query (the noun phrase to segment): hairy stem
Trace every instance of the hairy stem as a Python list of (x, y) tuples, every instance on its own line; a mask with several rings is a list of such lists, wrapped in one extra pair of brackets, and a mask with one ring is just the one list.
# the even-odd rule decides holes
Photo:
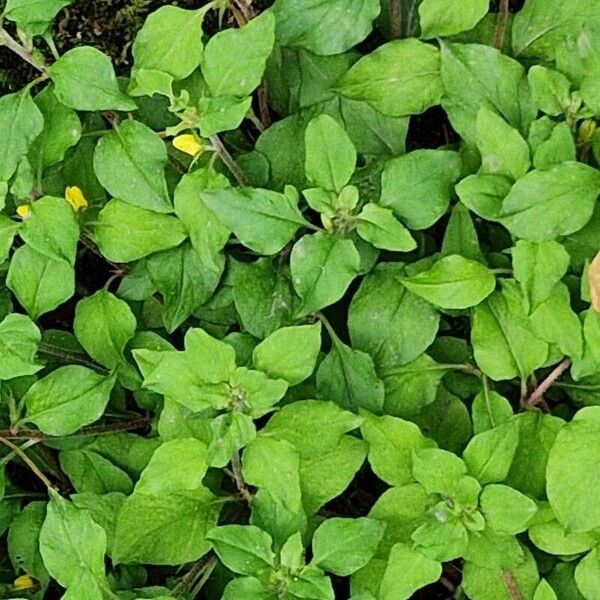
[(231, 463), (233, 476), (237, 487), (242, 496), (247, 502), (251, 501), (253, 497), (251, 492), (250, 492), (246, 483), (243, 476), (240, 456), (238, 450), (233, 455), (231, 459)]
[(212, 556), (207, 560), (207, 556), (203, 556), (202, 558), (195, 562), (187, 573), (182, 577), (180, 582), (175, 587), (172, 592), (175, 595), (180, 595), (189, 592), (193, 586), (195, 580), (208, 570), (212, 572), (211, 564), (216, 565), (216, 557)]
[(495, 32), (494, 43), (494, 47), (500, 50), (503, 48), (507, 29), (509, 12), (509, 0), (500, 0), (500, 4), (497, 24)]
[(402, 32), (402, 15), (400, 3), (400, 0), (389, 0), (389, 11), (390, 25), (391, 37), (396, 38), (400, 37)]
[(39, 71), (44, 74), (46, 74), (47, 70), (45, 65), (34, 57), (31, 51), (30, 51), (16, 41), (4, 28), (0, 28), (0, 45), (5, 46)]
[(243, 15), (246, 21), (252, 20), (254, 13), (251, 0), (233, 0), (235, 5)]
[(21, 448), (9, 440), (1, 436), (0, 437), (0, 442), (12, 450), (17, 455), (18, 455), (29, 468), (40, 480), (48, 489), (53, 489), (53, 486), (51, 482), (46, 476)]
[(557, 365), (545, 379), (541, 382), (524, 402), (524, 406), (535, 406), (541, 403), (544, 395), (556, 381), (571, 365), (571, 358), (565, 358), (562, 362)]
[(228, 168), (240, 186), (244, 186), (247, 185), (244, 174), (239, 166), (235, 161), (222, 142), (218, 135), (210, 136), (211, 143), (217, 154)]

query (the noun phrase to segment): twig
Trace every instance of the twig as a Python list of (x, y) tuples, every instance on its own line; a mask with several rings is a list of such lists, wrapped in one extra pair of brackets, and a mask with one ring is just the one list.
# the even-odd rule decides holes
[(45, 342), (41, 342), (38, 347), (38, 352), (59, 359), (63, 362), (68, 363), (74, 363), (108, 374), (110, 371), (98, 363), (88, 358), (85, 354), (73, 351), (70, 351), (62, 348)]
[(31, 459), (26, 454), (21, 448), (4, 437), (0, 436), (0, 442), (12, 450), (17, 455), (21, 458), (30, 469), (48, 489), (54, 489), (53, 484)]
[(500, 4), (497, 24), (495, 32), (494, 43), (494, 47), (500, 50), (503, 48), (504, 44), (508, 21), (509, 11), (509, 0), (500, 0)]
[(271, 125), (271, 117), (268, 102), (268, 91), (267, 84), (264, 78), (261, 84), (257, 91), (258, 102), (258, 106), (260, 118), (263, 128), (266, 129)]
[(200, 580), (194, 586), (192, 592), (192, 597), (196, 598), (201, 590), (204, 586), (212, 574), (218, 563), (217, 557), (212, 557), (209, 562), (208, 562)]
[(390, 27), (391, 37), (396, 38), (400, 37), (402, 32), (402, 21), (401, 4), (400, 0), (389, 0), (389, 5)]
[(231, 459), (232, 473), (237, 487), (239, 491), (245, 500), (249, 502), (253, 499), (253, 495), (249, 490), (243, 476), (241, 463), (240, 456), (238, 451), (235, 451)]
[(232, 0), (247, 21), (250, 21), (254, 15), (254, 11), (251, 4), (251, 0)]
[(505, 584), (511, 600), (522, 600), (522, 597), (516, 582), (512, 573), (507, 570), (503, 570), (502, 574)]
[[(177, 595), (183, 594), (189, 591), (193, 584), (194, 580), (207, 570), (208, 570), (212, 562), (216, 565), (216, 557), (213, 556), (208, 559), (204, 556), (193, 564), (189, 571), (182, 577), (180, 582), (175, 587), (172, 591), (172, 594)], [(211, 573), (212, 569), (210, 569)]]
[(244, 174), (239, 166), (235, 161), (222, 142), (218, 135), (210, 136), (211, 143), (217, 154), (228, 168), (238, 183), (242, 187), (247, 185)]
[(46, 66), (35, 58), (32, 53), (14, 39), (4, 28), (0, 28), (0, 45), (5, 46), (39, 71), (45, 75), (47, 74), (47, 70)]
[(562, 362), (557, 365), (549, 375), (543, 380), (523, 403), (523, 407), (535, 406), (543, 401), (543, 396), (555, 382), (571, 365), (571, 358), (565, 358)]

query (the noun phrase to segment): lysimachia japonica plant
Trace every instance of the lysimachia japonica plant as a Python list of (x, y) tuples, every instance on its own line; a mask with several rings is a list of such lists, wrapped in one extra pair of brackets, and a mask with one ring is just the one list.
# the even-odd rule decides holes
[[(110, 57), (90, 45), (57, 52), (51, 23), (70, 0), (6, 0), (0, 42), (33, 66), (39, 75), (22, 89), (0, 97), (0, 548), (1, 598), (87, 600), (195, 598), (238, 600), (397, 600), (440, 597), (479, 600), (600, 599), (600, 258), (600, 133), (600, 0), (527, 0), (511, 14), (506, 0), (394, 0), (280, 0), (261, 13), (250, 1), (215, 0), (188, 10), (168, 3), (151, 14), (131, 44), (131, 71), (117, 78)], [(417, 136), (416, 129), (441, 121), (446, 137)]]

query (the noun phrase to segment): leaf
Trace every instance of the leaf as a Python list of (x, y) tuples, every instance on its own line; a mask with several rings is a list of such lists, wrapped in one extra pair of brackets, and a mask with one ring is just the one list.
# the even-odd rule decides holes
[(598, 548), (595, 548), (580, 561), (575, 570), (575, 580), (580, 591), (586, 599), (594, 600), (598, 598), (598, 592), (600, 584), (600, 557)]
[(33, 384), (24, 396), (23, 401), (27, 407), (27, 421), (36, 424), (45, 434), (60, 436), (72, 434), (80, 428), (99, 419), (104, 412), (115, 381), (113, 377), (105, 377), (97, 374), (85, 367), (77, 365), (69, 365), (57, 369)]
[(348, 183), (355, 169), (357, 156), (355, 148), (342, 127), (330, 116), (323, 114), (311, 120), (306, 127), (305, 138), (306, 153), (305, 168), (308, 181), (313, 185), (329, 191), (341, 192), (343, 187)]
[(461, 4), (460, 10), (456, 10), (451, 0), (425, 0), (419, 4), (419, 13), (421, 29), (421, 38), (426, 39), (444, 36), (450, 36), (465, 31), (471, 30), (488, 13), (489, 3), (484, 0), (467, 0)]
[(600, 356), (597, 350), (600, 337), (600, 314), (593, 310), (587, 310), (583, 316), (583, 353), (581, 357), (574, 357), (572, 368), (572, 376), (577, 381), (584, 377), (592, 375), (600, 370)]
[(46, 167), (61, 162), (64, 158), (66, 151), (80, 141), (82, 129), (81, 123), (77, 114), (74, 110), (61, 104), (57, 99), (52, 86), (48, 86), (33, 99), (44, 119), (44, 128), (31, 147), (29, 154), (32, 164)]
[(409, 291), (442, 308), (451, 309), (463, 309), (479, 304), (492, 293), (496, 285), (496, 281), (492, 272), (480, 263), (466, 259), (458, 255), (444, 256), (434, 264), (432, 268), (411, 277), (405, 277), (400, 280)]
[(537, 511), (537, 506), (535, 502), (526, 496), (506, 485), (491, 484), (484, 488), (480, 497), (480, 507), (488, 526), (497, 531), (513, 535), (526, 530), (529, 523)]
[(319, 322), (315, 324), (282, 328), (272, 333), (254, 349), (252, 357), (254, 367), (264, 372), (274, 379), (284, 379), (291, 385), (297, 385), (309, 377), (314, 370), (321, 344), (321, 326)]
[(397, 544), (391, 549), (389, 560), (381, 584), (380, 592), (378, 597), (382, 600), (407, 600), (419, 589), (438, 580), (441, 575), (442, 569), (440, 562), (429, 559), (420, 552), (405, 544)]
[(207, 538), (212, 544), (215, 551), (225, 566), (233, 572), (244, 575), (259, 575), (275, 566), (275, 557), (271, 548), (272, 544), (271, 536), (252, 525), (245, 526), (239, 525), (225, 525), (210, 530), (207, 534)]
[(7, 19), (16, 23), (23, 29), (27, 29), (27, 25), (35, 25), (42, 24), (46, 25), (50, 24), (60, 10), (70, 4), (71, 0), (7, 0), (3, 13)]
[(381, 207), (374, 203), (368, 203), (363, 208), (361, 212), (357, 217), (358, 224), (357, 229), (358, 234), (365, 240), (373, 244), (375, 247), (392, 251), (403, 252), (408, 252), (414, 250), (417, 245), (410, 233), (403, 225), (396, 220), (391, 210)]
[(600, 172), (582, 163), (566, 162), (555, 166), (546, 171), (534, 170), (518, 181), (503, 201), (500, 216), (501, 221), (514, 235), (528, 240), (540, 242), (576, 232), (590, 220), (600, 188)]
[(369, 445), (368, 458), (372, 468), (378, 477), (391, 485), (400, 486), (413, 482), (412, 471), (412, 452), (421, 448), (431, 447), (435, 443), (423, 436), (417, 426), (407, 421), (391, 416), (377, 417), (364, 412), (365, 421), (361, 427), (362, 435)]
[(9, 380), (15, 378), (34, 374), (42, 368), (35, 360), (41, 338), (41, 334), (37, 326), (27, 316), (13, 313), (6, 316), (0, 323), (0, 380)]
[(527, 143), (516, 129), (508, 125), (504, 119), (491, 110), (482, 107), (477, 114), (476, 121), (476, 143), (482, 157), (482, 167), (481, 172), (485, 173), (503, 175), (509, 177), (515, 181), (525, 176), (530, 166), (530, 156), (529, 147)]
[(248, 96), (260, 84), (267, 60), (273, 48), (275, 29), (275, 19), (272, 12), (265, 12), (250, 21), (247, 25), (240, 29), (226, 29), (213, 36), (207, 44), (202, 60), (201, 70), (209, 89), (214, 96), (230, 96), (241, 97)]
[(153, 70), (169, 74), (175, 80), (183, 79), (190, 75), (200, 64), (203, 50), (202, 35), (202, 22), (206, 11), (202, 9), (194, 10), (188, 10), (175, 6), (162, 6), (148, 16), (143, 26), (137, 34), (132, 49), (135, 73), (141, 70)]
[(558, 600), (556, 595), (554, 591), (550, 585), (546, 580), (542, 579), (540, 583), (536, 589), (535, 594), (532, 600)]
[(348, 319), (348, 325), (353, 347), (371, 355), (377, 368), (384, 371), (409, 363), (425, 351), (435, 339), (439, 324), (439, 313), (429, 303), (408, 291), (400, 281), (405, 272), (400, 265), (391, 263), (377, 265), (374, 271), (365, 278), (351, 302)]
[(17, 249), (12, 256), (7, 277), (7, 286), (14, 294), (19, 302), (34, 320), (43, 314), (52, 310), (70, 298), (75, 293), (75, 275), (73, 266), (63, 259), (54, 259), (38, 252), (26, 245)]
[(20, 161), (27, 153), (33, 142), (42, 131), (44, 126), (44, 120), (43, 115), (32, 99), (29, 90), (27, 89), (17, 93), (4, 95), (0, 100), (0, 136), (2, 140), (0, 147), (0, 181), (8, 181), (14, 174)]
[(461, 158), (456, 152), (441, 150), (417, 150), (387, 161), (383, 170), (380, 204), (393, 210), (395, 215), (402, 220), (412, 229), (425, 229), (434, 224), (448, 209), (454, 182), (459, 178), (461, 170)]
[[(526, 135), (530, 124), (536, 116), (536, 110), (530, 95), (524, 69), (519, 63), (492, 47), (478, 44), (452, 44), (442, 43), (441, 48), (441, 73), (444, 89), (442, 104), (447, 113), (454, 128), (467, 143), (474, 144), (476, 139), (476, 118), (479, 110), (483, 107), (496, 112), (511, 126), (518, 130), (522, 135)], [(502, 80), (502, 87), (497, 85), (498, 80)]]
[(527, 319), (522, 299), (516, 298), (506, 288), (501, 292), (495, 292), (486, 301), (475, 308), (472, 317), (471, 341), (476, 362), (485, 374), (497, 381), (519, 377), (524, 378), (532, 374), (535, 370), (543, 365), (548, 355), (548, 346), (534, 334)]
[(302, 302), (295, 316), (304, 316), (317, 311), (336, 302), (343, 296), (351, 282), (359, 274), (360, 264), (360, 257), (356, 248), (351, 240), (342, 238), (321, 231), (314, 234), (308, 234), (302, 237), (293, 247), (290, 259), (291, 272), (293, 284)]
[(347, 576), (365, 566), (373, 556), (382, 538), (385, 528), (384, 524), (374, 519), (363, 517), (358, 519), (342, 518), (330, 518), (323, 522), (314, 533), (312, 544), (313, 556), (312, 562), (324, 570), (340, 576)]
[(548, 138), (540, 142), (535, 151), (533, 159), (533, 164), (536, 169), (547, 169), (567, 161), (575, 161), (577, 151), (572, 131), (566, 122), (560, 122), (552, 130)]
[(106, 290), (101, 290), (93, 295), (83, 299), (77, 304), (74, 323), (74, 332), (79, 342), (93, 359), (110, 369), (114, 368), (125, 361), (123, 353), (126, 344), (133, 337), (136, 327), (136, 319), (128, 305)]
[(440, 74), (440, 51), (434, 46), (413, 39), (390, 41), (359, 60), (338, 83), (339, 90), (345, 97), (366, 102), (385, 115), (398, 117), (421, 113), (440, 102), (443, 90)]
[(382, 411), (384, 400), (384, 390), (382, 381), (378, 378), (372, 359), (368, 354), (351, 348), (343, 343), (337, 336), (332, 336), (332, 347), (329, 353), (321, 363), (316, 375), (317, 397), (326, 400), (333, 400), (343, 408), (356, 412), (360, 407), (377, 414)]
[(271, 190), (246, 188), (230, 188), (221, 190), (208, 190), (201, 195), (206, 205), (228, 229), (232, 231), (245, 246), (260, 254), (276, 254), (290, 241), (298, 229), (307, 224), (296, 204), (285, 195)]
[(482, 174), (478, 174), (469, 176), (459, 182), (456, 187), (456, 192), (462, 203), (477, 215), (488, 220), (498, 220), (500, 213), (503, 199), (507, 196), (512, 186), (511, 181), (506, 177), (498, 175)]
[(61, 103), (77, 110), (89, 111), (104, 110), (114, 110), (131, 111), (137, 109), (137, 104), (120, 91), (113, 67), (107, 55), (96, 49), (89, 46), (82, 46), (70, 50), (61, 56), (49, 69), (50, 76), (55, 86), (55, 95)]
[(177, 246), (185, 239), (186, 235), (183, 224), (177, 219), (171, 216), (158, 213), (131, 205), (114, 198), (101, 210), (94, 231), (96, 240), (100, 250), (107, 259), (116, 262), (132, 262), (156, 252)]
[(472, 410), (473, 427), (475, 435), (494, 428), (509, 420), (513, 414), (513, 410), (508, 400), (493, 390), (488, 390), (486, 386), (483, 391), (478, 394), (473, 401)]
[(536, 106), (543, 112), (549, 115), (558, 116), (566, 112), (571, 103), (571, 95), (570, 91), (571, 85), (567, 77), (558, 71), (544, 67), (540, 65), (533, 65), (528, 73), (528, 79), (531, 89), (531, 93)]
[(299, 46), (320, 55), (334, 55), (348, 50), (363, 40), (371, 32), (372, 22), (378, 15), (380, 11), (379, 3), (375, 0), (331, 0), (326, 3), (316, 0), (278, 0), (273, 8), (277, 21), (277, 40), (281, 46)]
[(100, 183), (113, 197), (137, 207), (160, 213), (168, 213), (173, 211), (168, 194), (164, 172), (167, 161), (166, 146), (157, 134), (140, 122), (129, 120), (118, 126), (112, 131), (101, 138), (96, 147), (94, 155), (94, 171)]
[(598, 493), (598, 480), (595, 476), (597, 462), (593, 457), (598, 453), (598, 430), (600, 426), (600, 407), (588, 407), (579, 411), (570, 423), (561, 428), (549, 455), (547, 470), (547, 495), (556, 517), (568, 532), (588, 532), (600, 525), (600, 509), (594, 501)]
[(449, 452), (435, 448), (428, 448), (419, 450), (413, 453), (413, 462), (412, 473), (415, 480), (420, 483), (429, 494), (437, 493), (452, 496), (460, 480), (466, 473), (467, 469), (465, 463), (457, 456)]
[(50, 575), (61, 585), (66, 588), (76, 587), (81, 580), (90, 579), (101, 585), (106, 586), (104, 557), (106, 549), (106, 535), (102, 527), (95, 523), (87, 510), (78, 508), (55, 492), (51, 492), (45, 520), (40, 532), (40, 550), (44, 563)]
[(570, 259), (569, 255), (563, 246), (555, 241), (535, 242), (519, 240), (512, 250), (513, 265), (515, 278), (519, 283), (524, 294), (530, 311), (533, 311), (550, 297), (553, 289), (566, 273), (569, 265)]
[(441, 252), (444, 256), (456, 254), (460, 255), (467, 259), (485, 263), (485, 259), (482, 254), (475, 225), (468, 209), (462, 203), (457, 203), (454, 207), (450, 216), (443, 239)]

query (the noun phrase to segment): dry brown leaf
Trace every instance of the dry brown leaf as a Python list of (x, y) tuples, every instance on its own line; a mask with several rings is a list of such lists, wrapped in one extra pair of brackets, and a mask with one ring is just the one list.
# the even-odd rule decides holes
[(600, 252), (598, 252), (588, 269), (588, 274), (592, 306), (594, 310), (600, 313)]

